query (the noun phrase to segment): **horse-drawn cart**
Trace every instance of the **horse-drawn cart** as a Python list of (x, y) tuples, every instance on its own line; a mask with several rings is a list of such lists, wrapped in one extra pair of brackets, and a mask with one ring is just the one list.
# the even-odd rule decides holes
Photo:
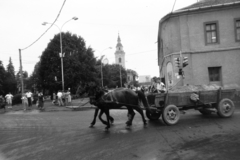
[(221, 89), (215, 90), (190, 91), (179, 92), (153, 93), (147, 95), (148, 102), (151, 107), (151, 112), (146, 110), (146, 116), (151, 120), (155, 120), (159, 119), (162, 114), (162, 120), (168, 125), (174, 125), (179, 121), (180, 117), (180, 111), (191, 109), (197, 110), (204, 115), (209, 115), (213, 113), (217, 113), (221, 117), (230, 117), (234, 114), (235, 106), (233, 100), (234, 99), (236, 90), (234, 89), (223, 89), (219, 88)]

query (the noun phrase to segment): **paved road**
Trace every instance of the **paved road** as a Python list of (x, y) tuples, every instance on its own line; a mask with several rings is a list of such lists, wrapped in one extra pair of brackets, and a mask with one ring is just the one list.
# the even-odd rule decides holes
[(190, 160), (236, 160), (240, 159), (240, 123), (240, 111), (236, 110), (235, 115), (231, 118), (224, 119), (220, 118), (216, 115), (204, 117), (196, 111), (190, 111), (183, 115), (177, 125), (173, 126), (165, 126), (161, 120), (148, 123), (147, 127), (144, 127), (140, 117), (137, 113), (130, 130), (125, 128), (126, 114), (126, 110), (115, 110), (111, 111), (111, 115), (115, 118), (114, 126), (107, 132), (104, 130), (105, 126), (98, 121), (94, 128), (88, 128), (93, 116), (93, 109), (89, 110), (81, 111), (49, 112), (40, 112), (36, 110), (29, 112), (15, 111), (17, 112), (9, 112), (5, 114), (0, 114), (0, 160), (79, 160), (123, 160)]

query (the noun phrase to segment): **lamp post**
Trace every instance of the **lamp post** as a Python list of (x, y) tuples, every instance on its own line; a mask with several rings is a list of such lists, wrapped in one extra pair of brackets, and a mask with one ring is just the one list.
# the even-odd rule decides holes
[(62, 79), (62, 89), (64, 92), (64, 77), (63, 64), (63, 60), (64, 54), (62, 52), (62, 35), (61, 34), (63, 26), (68, 22), (72, 20), (78, 20), (78, 18), (76, 17), (74, 17), (64, 23), (61, 27), (61, 28), (55, 24), (46, 22), (43, 22), (42, 25), (44, 25), (51, 24), (55, 26), (59, 29), (60, 35), (60, 55), (59, 53), (61, 60), (61, 65)]
[(120, 70), (120, 87), (122, 87), (122, 79), (121, 70), (121, 66), (122, 68), (121, 64), (119, 64)]
[(103, 75), (102, 64), (102, 60), (105, 55), (102, 55), (103, 52), (108, 49), (112, 49), (112, 47), (109, 47), (105, 49), (101, 52), (101, 60), (100, 58), (101, 62), (101, 76), (102, 88), (103, 86)]

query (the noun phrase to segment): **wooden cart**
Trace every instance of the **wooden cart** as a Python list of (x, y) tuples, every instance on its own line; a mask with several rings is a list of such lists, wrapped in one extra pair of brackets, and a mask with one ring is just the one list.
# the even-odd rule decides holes
[[(232, 116), (234, 112), (235, 108), (234, 102), (232, 100), (234, 99), (236, 91), (235, 89), (220, 89), (218, 90), (206, 90), (202, 91), (178, 92), (175, 93), (173, 92), (150, 94), (147, 95), (148, 102), (151, 107), (151, 112), (146, 110), (146, 116), (151, 120), (155, 120), (159, 119), (161, 115), (164, 122), (168, 125), (174, 125), (179, 121), (180, 117), (180, 111), (184, 110), (193, 109), (197, 110), (204, 115), (209, 115), (215, 112), (221, 117), (227, 118)], [(197, 96), (199, 100), (192, 100), (190, 96)]]

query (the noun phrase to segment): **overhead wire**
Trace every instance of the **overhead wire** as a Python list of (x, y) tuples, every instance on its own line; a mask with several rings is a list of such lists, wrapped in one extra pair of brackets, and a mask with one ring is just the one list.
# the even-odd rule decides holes
[(32, 43), (28, 46), (20, 50), (24, 50), (30, 47), (34, 44), (39, 40), (40, 40), (41, 37), (42, 39), (42, 37), (55, 23), (59, 17), (63, 8), (65, 4), (66, 0), (64, 0), (64, 1), (60, 10), (57, 16), (54, 21), (50, 26), (50, 27), (46, 29), (46, 30), (42, 35), (41, 33), (40, 37), (38, 38)]
[(173, 12), (175, 6), (176, 0), (175, 0), (173, 5), (171, 13)]

